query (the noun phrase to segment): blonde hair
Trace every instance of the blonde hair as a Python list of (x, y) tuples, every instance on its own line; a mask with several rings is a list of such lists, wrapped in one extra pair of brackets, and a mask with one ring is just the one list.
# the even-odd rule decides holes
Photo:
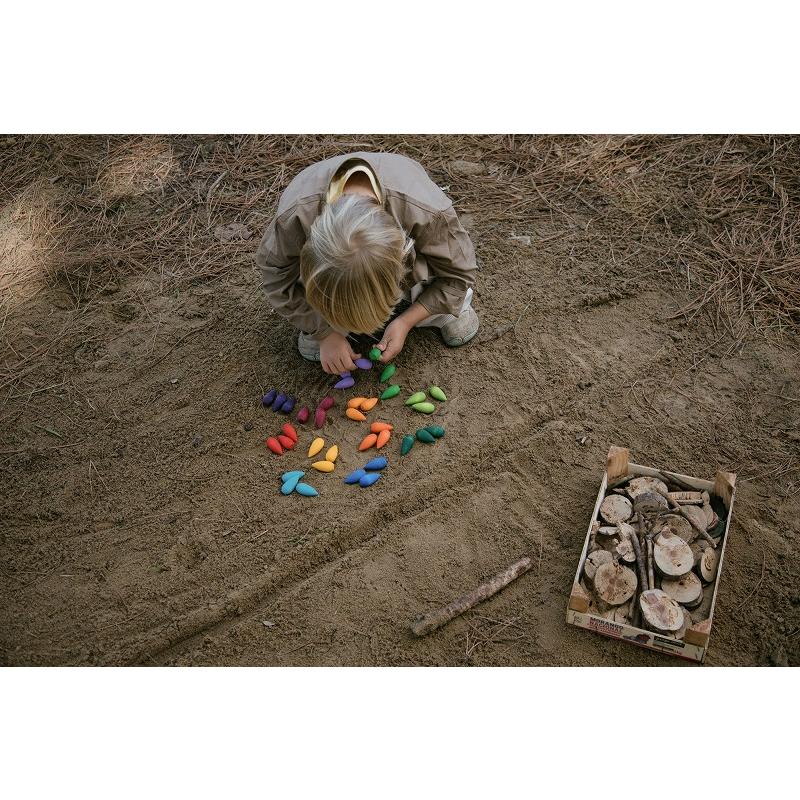
[(334, 327), (353, 333), (372, 333), (383, 326), (401, 298), (401, 282), (406, 271), (406, 259), (414, 244), (396, 222), (375, 200), (360, 195), (345, 195), (324, 208), (311, 227), (308, 238), (300, 253), (300, 270), (307, 301)]

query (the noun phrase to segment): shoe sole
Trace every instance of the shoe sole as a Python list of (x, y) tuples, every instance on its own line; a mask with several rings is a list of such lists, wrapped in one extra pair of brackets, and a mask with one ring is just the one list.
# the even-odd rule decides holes
[(477, 328), (476, 330), (466, 337), (462, 337), (461, 341), (455, 342), (448, 342), (443, 340), (446, 346), (451, 347), (459, 347), (464, 345), (468, 343), (473, 339), (474, 339), (478, 332)]

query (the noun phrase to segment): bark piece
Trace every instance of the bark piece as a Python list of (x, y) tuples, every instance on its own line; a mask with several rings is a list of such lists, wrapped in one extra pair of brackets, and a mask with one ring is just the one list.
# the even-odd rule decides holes
[(673, 633), (680, 630), (684, 622), (684, 616), (682, 607), (663, 591), (658, 589), (651, 589), (642, 593), (640, 597), (640, 606), (645, 624), (649, 629), (663, 633)]
[(674, 492), (669, 492), (667, 496), (668, 500), (675, 502), (681, 505), (703, 505), (703, 497), (701, 492), (695, 491), (676, 491)]
[(668, 514), (660, 518), (657, 526), (658, 534), (667, 531), (671, 534), (679, 537), (688, 543), (693, 542), (697, 535), (689, 521), (682, 516), (675, 514)]
[(703, 594), (703, 589), (700, 579), (692, 572), (690, 572), (679, 578), (663, 578), (661, 584), (661, 589), (671, 598), (677, 602), (689, 608), (696, 608), (702, 602)]
[(679, 577), (684, 575), (692, 569), (694, 560), (690, 546), (681, 538), (666, 531), (655, 538), (654, 549), (654, 557), (655, 563), (662, 575), (670, 577)]
[(598, 599), (611, 606), (621, 605), (631, 598), (636, 590), (638, 581), (635, 574), (632, 570), (620, 564), (611, 562), (603, 564), (598, 567), (594, 579), (594, 589)]
[(707, 548), (701, 557), (698, 567), (700, 575), (704, 582), (709, 583), (713, 582), (716, 575), (719, 558), (717, 552), (711, 548)]
[(603, 549), (592, 552), (588, 555), (584, 563), (584, 578), (589, 586), (593, 586), (594, 579), (598, 568), (602, 565), (613, 561), (613, 558), (609, 552)]
[(494, 595), (510, 583), (530, 569), (531, 565), (531, 559), (526, 557), (519, 560), (481, 585), (447, 605), (429, 614), (418, 618), (411, 626), (412, 633), (416, 636), (423, 636), (437, 629), (481, 602)]
[(632, 500), (635, 500), (638, 496), (644, 492), (648, 492), (667, 495), (668, 491), (667, 485), (661, 480), (655, 477), (644, 476), (635, 478), (628, 483), (627, 488), (628, 493)]
[(629, 499), (621, 495), (612, 494), (606, 497), (603, 501), (600, 507), (600, 515), (608, 524), (615, 525), (622, 521), (627, 521), (631, 516), (634, 510)]

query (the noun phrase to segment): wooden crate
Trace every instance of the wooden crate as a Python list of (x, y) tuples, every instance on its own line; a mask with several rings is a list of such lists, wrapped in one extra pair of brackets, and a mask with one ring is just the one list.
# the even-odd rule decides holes
[[(628, 449), (612, 446), (609, 451), (606, 468), (589, 525), (570, 594), (566, 617), (567, 623), (610, 637), (663, 653), (702, 663), (706, 654), (712, 627), (720, 576), (722, 572), (732, 516), (735, 493), (736, 474), (718, 471), (714, 482), (663, 470), (659, 470), (629, 462)], [(594, 522), (599, 519), (599, 509), (605, 495), (607, 485), (626, 475), (659, 477), (659, 473), (668, 477), (673, 475), (696, 490), (707, 491), (721, 500), (727, 511), (726, 525), (719, 547), (719, 562), (713, 585), (712, 601), (708, 618), (689, 627), (683, 640), (670, 638), (639, 627), (607, 620), (589, 612), (590, 598), (580, 583)]]

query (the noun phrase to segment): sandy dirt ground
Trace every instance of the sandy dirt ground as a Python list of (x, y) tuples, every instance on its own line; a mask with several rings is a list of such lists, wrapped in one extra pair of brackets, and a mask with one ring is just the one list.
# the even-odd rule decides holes
[[(737, 498), (706, 665), (795, 665), (799, 663), (800, 373), (792, 326), (728, 325), (710, 305), (683, 315), (715, 282), (662, 243), (687, 241), (695, 226), (729, 231), (747, 209), (696, 223), (683, 203), (722, 159), (750, 168), (775, 145), (721, 138), (692, 144), (697, 180), (675, 176), (657, 159), (690, 143), (617, 137), (319, 137), (5, 138), (1, 144), (0, 249), (4, 261), (0, 389), (0, 662), (12, 665), (690, 665), (565, 625), (566, 603), (610, 444), (629, 446), (635, 461), (711, 479), (718, 467), (738, 473)], [(343, 417), (341, 398), (323, 435), (342, 451), (334, 475), (312, 475), (321, 497), (280, 496), (280, 473), (306, 467), (313, 427), (302, 425), (300, 449), (277, 459), (263, 445), (283, 421), (257, 404), (263, 391), (277, 386), (314, 405), (330, 383), (318, 367), (299, 358), (290, 325), (273, 313), (262, 296), (252, 255), (282, 188), (304, 164), (339, 151), (389, 148), (419, 159), (453, 198), (475, 242), (480, 266), (474, 304), (483, 324), (477, 339), (462, 349), (448, 350), (432, 330), (414, 332), (396, 363), (403, 388), (443, 387), (449, 398), (434, 415), (447, 437), (400, 460), (398, 435), (389, 446), (391, 465), (383, 480), (367, 491), (342, 484), (341, 477), (364, 461), (356, 449), (364, 427)], [(422, 640), (408, 633), (412, 618), (450, 600), (527, 553), (533, 569), (491, 600)], [(400, 435), (421, 425), (399, 398), (379, 408)], [(780, 178), (796, 214), (799, 193), (796, 174)], [(357, 384), (359, 395), (377, 388), (375, 371)]]

